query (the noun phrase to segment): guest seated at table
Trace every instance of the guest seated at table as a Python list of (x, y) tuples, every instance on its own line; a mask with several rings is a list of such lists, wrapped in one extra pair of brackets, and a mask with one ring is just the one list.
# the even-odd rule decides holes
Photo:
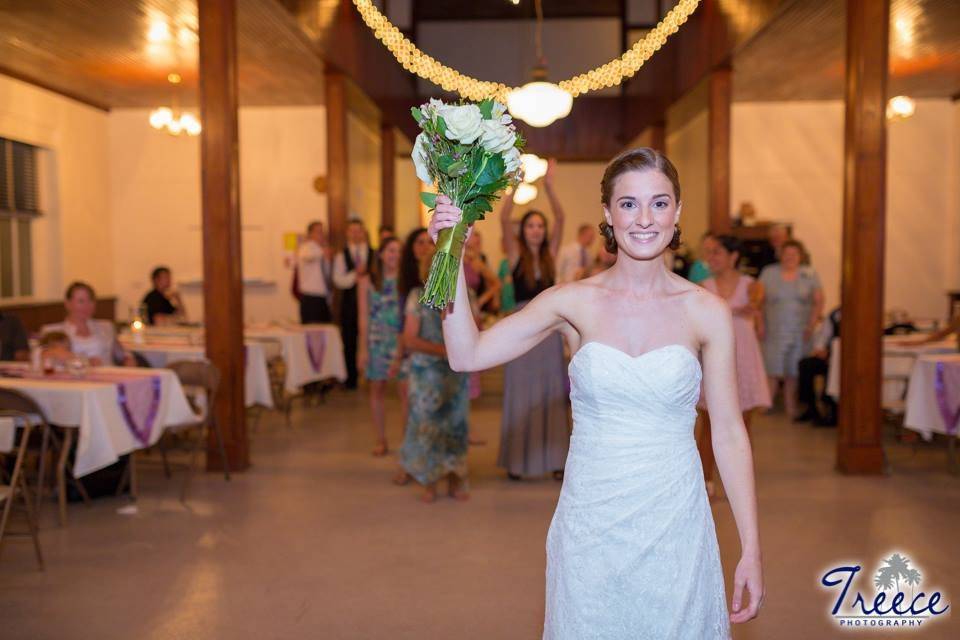
[[(823, 427), (836, 426), (837, 408), (835, 401), (825, 392), (829, 369), (831, 342), (840, 336), (841, 311), (838, 306), (820, 324), (812, 337), (812, 352), (798, 363), (798, 401), (806, 406), (805, 411), (796, 418), (796, 422), (811, 421), (814, 426)], [(825, 411), (821, 413), (815, 390), (815, 381), (818, 376), (822, 377), (824, 389), (819, 398)]]
[(96, 298), (93, 288), (87, 283), (76, 281), (68, 287), (65, 297), (66, 318), (64, 322), (46, 325), (41, 330), (41, 334), (45, 335), (52, 332), (62, 332), (69, 338), (73, 353), (87, 358), (92, 366), (99, 366), (121, 364), (134, 367), (135, 362), (132, 356), (122, 348), (117, 339), (114, 327), (111, 321), (93, 319)]
[(30, 360), (30, 354), (28, 337), (18, 317), (8, 314), (0, 313), (0, 361), (10, 361), (14, 360), (25, 361)]
[(143, 298), (142, 303), (146, 310), (146, 320), (149, 325), (168, 325), (185, 320), (185, 308), (179, 295), (172, 287), (172, 278), (170, 268), (163, 266), (158, 266), (151, 274), (153, 289)]
[(51, 361), (57, 364), (63, 365), (76, 356), (71, 349), (71, 343), (68, 335), (61, 331), (51, 331), (44, 334), (40, 339), (41, 356), (44, 361)]

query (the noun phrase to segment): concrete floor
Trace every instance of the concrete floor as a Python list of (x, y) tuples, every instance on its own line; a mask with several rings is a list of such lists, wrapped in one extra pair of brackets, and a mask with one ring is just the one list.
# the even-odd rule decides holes
[[(0, 639), (13, 640), (135, 638), (139, 640), (312, 638), (335, 639), (539, 639), (543, 614), (544, 540), (560, 486), (551, 480), (509, 483), (494, 466), (499, 425), (499, 398), (493, 394), (473, 404), (473, 434), (490, 442), (470, 451), (473, 499), (463, 504), (445, 498), (430, 506), (418, 502), (418, 488), (390, 485), (395, 460), (371, 458), (365, 398), (338, 392), (321, 408), (297, 409), (292, 430), (275, 415), (266, 415), (253, 437), (253, 468), (227, 484), (215, 474), (198, 475), (186, 509), (178, 500), (179, 476), (167, 482), (156, 467), (143, 470), (137, 515), (120, 515), (124, 499), (101, 499), (89, 508), (71, 504), (69, 527), (57, 529), (52, 504), (44, 513), (42, 539), (48, 570), (36, 572), (29, 543), (15, 541), (5, 547), (0, 567)], [(948, 602), (960, 594), (960, 554), (956, 552), (960, 527), (960, 479), (946, 474), (943, 450), (892, 445), (888, 451), (894, 472), (890, 477), (845, 477), (833, 472), (835, 431), (794, 425), (777, 416), (764, 416), (754, 427), (762, 540), (768, 596), (760, 618), (733, 630), (736, 639), (848, 638), (827, 617), (834, 596), (817, 586), (824, 570), (851, 559), (873, 572), (883, 554), (897, 549), (923, 569), (923, 589), (940, 588)], [(714, 511), (728, 586), (740, 549), (728, 503), (718, 501)], [(870, 637), (960, 638), (960, 627), (949, 617), (919, 630), (891, 633), (864, 632)], [(394, 405), (392, 433), (400, 429)]]

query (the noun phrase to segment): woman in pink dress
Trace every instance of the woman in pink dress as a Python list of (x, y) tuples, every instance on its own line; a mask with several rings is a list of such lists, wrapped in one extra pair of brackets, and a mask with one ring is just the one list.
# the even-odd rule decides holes
[[(757, 334), (762, 330), (763, 316), (759, 307), (759, 288), (754, 278), (738, 272), (737, 266), (740, 259), (740, 242), (732, 236), (715, 236), (705, 257), (713, 276), (700, 285), (724, 299), (730, 307), (733, 315), (739, 400), (745, 426), (749, 436), (751, 419), (754, 410), (771, 407), (771, 399), (763, 357)], [(709, 419), (705, 411), (702, 415), (702, 428), (698, 442), (703, 465), (708, 494), (712, 496), (714, 492), (712, 481), (714, 462), (711, 439)]]

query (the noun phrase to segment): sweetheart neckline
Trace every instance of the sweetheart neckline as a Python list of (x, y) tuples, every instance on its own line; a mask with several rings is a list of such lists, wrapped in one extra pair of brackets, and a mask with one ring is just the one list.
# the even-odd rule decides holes
[(635, 356), (631, 355), (620, 349), (599, 341), (591, 340), (584, 343), (571, 358), (570, 363), (572, 365), (580, 353), (589, 345), (596, 345), (617, 353), (632, 361), (636, 361), (657, 352), (673, 348), (678, 348), (697, 363), (698, 368), (702, 375), (702, 366), (699, 360), (689, 348), (679, 343), (673, 343), (654, 348)]

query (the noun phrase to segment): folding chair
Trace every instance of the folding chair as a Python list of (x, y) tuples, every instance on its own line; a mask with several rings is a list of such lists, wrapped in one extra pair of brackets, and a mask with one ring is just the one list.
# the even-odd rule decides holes
[[(48, 428), (41, 415), (35, 412), (36, 405), (30, 398), (14, 390), (0, 389), (0, 417), (11, 418), (16, 428), (21, 431), (19, 444), (16, 448), (16, 455), (12, 473), (8, 479), (4, 470), (0, 488), (0, 504), (3, 510), (0, 519), (0, 553), (2, 549), (5, 536), (24, 536), (28, 535), (32, 538), (39, 569), (44, 570), (44, 564), (38, 536), (37, 511), (30, 494), (24, 467), (31, 431), (35, 423), (40, 422), (43, 428), (43, 451), (41, 455), (40, 464), (42, 469), (48, 442)], [(22, 505), (25, 511), (28, 529), (27, 533), (7, 533), (7, 526), (11, 511), (15, 503)]]
[[(220, 382), (220, 374), (217, 368), (211, 363), (203, 361), (179, 361), (167, 364), (167, 368), (175, 372), (189, 397), (191, 391), (203, 393), (205, 403), (199, 408), (195, 402), (194, 407), (200, 409), (200, 417), (198, 421), (168, 427), (167, 430), (174, 432), (195, 429), (199, 431), (198, 437), (191, 448), (190, 459), (181, 492), (181, 501), (185, 502), (190, 479), (196, 465), (197, 456), (201, 448), (205, 446), (211, 429), (216, 438), (226, 481), (230, 480), (228, 463), (221, 428), (214, 415), (213, 409)], [(160, 446), (165, 469), (169, 476), (165, 446)]]

